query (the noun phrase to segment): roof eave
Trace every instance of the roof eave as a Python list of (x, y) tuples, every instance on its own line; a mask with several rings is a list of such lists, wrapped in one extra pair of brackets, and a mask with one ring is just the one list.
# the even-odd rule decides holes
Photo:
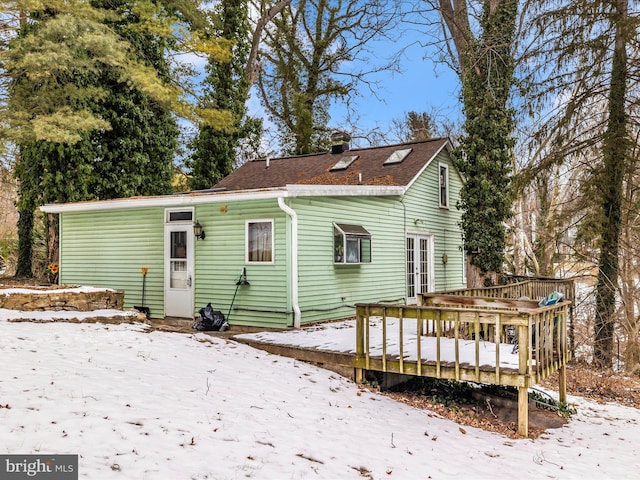
[(251, 199), (256, 200), (277, 198), (286, 195), (285, 189), (279, 188), (277, 189), (264, 189), (228, 192), (194, 193), (167, 195), (163, 196), (136, 197), (108, 200), (94, 201), (60, 204), (48, 204), (40, 207), (40, 210), (46, 213), (59, 213), (125, 209), (132, 208), (165, 207), (176, 207), (189, 206), (201, 204), (229, 202)]
[(405, 186), (357, 185), (319, 185), (297, 184), (286, 185), (286, 189), (289, 197), (318, 196), (403, 196), (406, 190)]
[(136, 197), (98, 201), (91, 201), (61, 204), (49, 204), (41, 206), (40, 210), (46, 213), (62, 213), (96, 211), (159, 207), (181, 207), (201, 204), (222, 203), (239, 201), (275, 199), (282, 197), (325, 196), (400, 196), (404, 194), (405, 187), (394, 186), (348, 185), (287, 185), (286, 187), (218, 192), (177, 194), (173, 195), (145, 197)]
[(422, 167), (419, 171), (411, 180), (406, 187), (407, 191), (429, 166), (432, 162), (442, 151), (446, 149), (450, 153), (453, 148), (450, 139), (443, 139), (445, 140), (441, 146), (437, 150), (428, 160)]

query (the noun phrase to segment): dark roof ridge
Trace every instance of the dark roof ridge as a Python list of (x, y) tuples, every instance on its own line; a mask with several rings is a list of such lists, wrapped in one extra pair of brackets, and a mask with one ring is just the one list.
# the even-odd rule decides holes
[[(419, 144), (444, 140), (449, 141), (449, 138), (445, 137), (435, 137), (430, 139), (418, 140), (387, 145), (362, 147), (350, 149), (340, 152), (344, 155), (348, 155), (349, 152), (359, 152), (376, 149), (389, 148), (394, 148)], [(263, 162), (267, 160), (271, 161), (276, 160), (280, 160), (308, 158), (315, 156), (320, 156), (329, 154), (337, 156), (339, 154), (332, 154), (331, 151), (324, 151), (315, 153), (296, 155), (273, 157), (263, 157), (250, 160), (248, 162)]]

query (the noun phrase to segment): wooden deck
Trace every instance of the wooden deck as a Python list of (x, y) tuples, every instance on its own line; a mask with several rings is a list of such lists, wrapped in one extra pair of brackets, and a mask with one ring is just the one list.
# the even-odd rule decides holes
[[(434, 294), (424, 296), (420, 306), (373, 304), (357, 304), (356, 309), (356, 381), (362, 380), (364, 371), (368, 370), (517, 387), (519, 403), (518, 433), (524, 436), (528, 435), (528, 389), (559, 370), (559, 383), (560, 401), (566, 402), (566, 365), (571, 356), (568, 346), (567, 327), (567, 313), (570, 301), (542, 307), (535, 301)], [(371, 340), (371, 322), (382, 323), (382, 339)], [(425, 337), (435, 337), (430, 349), (425, 349)], [(473, 361), (462, 361), (462, 353), (468, 354), (471, 348)], [(486, 353), (488, 346), (492, 347), (493, 359), (487, 360)], [(514, 341), (518, 343), (515, 364), (513, 358)], [(510, 357), (512, 364), (505, 364), (505, 357)]]
[[(523, 436), (528, 436), (528, 389), (558, 371), (560, 402), (566, 402), (566, 365), (571, 358), (571, 318), (573, 302), (575, 298), (573, 280), (536, 279), (514, 282), (508, 285), (473, 290), (469, 289), (419, 295), (419, 305), (356, 304), (356, 353), (329, 351), (240, 339), (236, 340), (273, 353), (327, 366), (337, 366), (355, 372), (355, 381), (362, 382), (366, 370), (517, 387), (518, 391), (518, 433)], [(539, 307), (539, 300), (555, 291), (562, 293), (567, 300), (550, 306)], [(514, 355), (515, 341), (519, 345)], [(487, 358), (487, 351), (491, 351), (491, 358)]]

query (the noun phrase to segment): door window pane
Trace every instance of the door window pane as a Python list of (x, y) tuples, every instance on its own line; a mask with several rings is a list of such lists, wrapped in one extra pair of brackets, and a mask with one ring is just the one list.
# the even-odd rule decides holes
[(406, 250), (407, 260), (406, 272), (407, 276), (407, 298), (413, 298), (416, 296), (415, 285), (415, 261), (414, 256), (415, 252), (414, 245), (414, 238), (407, 238), (407, 246)]
[(424, 293), (428, 292), (429, 288), (429, 280), (428, 275), (429, 267), (428, 263), (429, 257), (429, 241), (426, 239), (420, 239), (420, 292)]
[(188, 287), (187, 243), (187, 231), (172, 231), (170, 234), (170, 288), (185, 289)]
[(175, 231), (171, 233), (171, 259), (187, 259), (187, 231)]
[(170, 279), (170, 288), (182, 289), (186, 289), (188, 287), (188, 283), (187, 262), (182, 260), (173, 260), (169, 263), (171, 264)]

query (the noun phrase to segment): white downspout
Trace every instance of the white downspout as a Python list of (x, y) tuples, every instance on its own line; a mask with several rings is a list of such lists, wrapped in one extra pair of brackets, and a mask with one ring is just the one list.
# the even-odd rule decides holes
[(298, 220), (297, 213), (284, 202), (284, 197), (280, 196), (278, 199), (278, 204), (279, 208), (291, 217), (291, 257), (292, 261), (291, 274), (291, 284), (292, 306), (294, 313), (294, 328), (300, 328), (301, 320), (301, 312), (299, 304), (298, 267)]

